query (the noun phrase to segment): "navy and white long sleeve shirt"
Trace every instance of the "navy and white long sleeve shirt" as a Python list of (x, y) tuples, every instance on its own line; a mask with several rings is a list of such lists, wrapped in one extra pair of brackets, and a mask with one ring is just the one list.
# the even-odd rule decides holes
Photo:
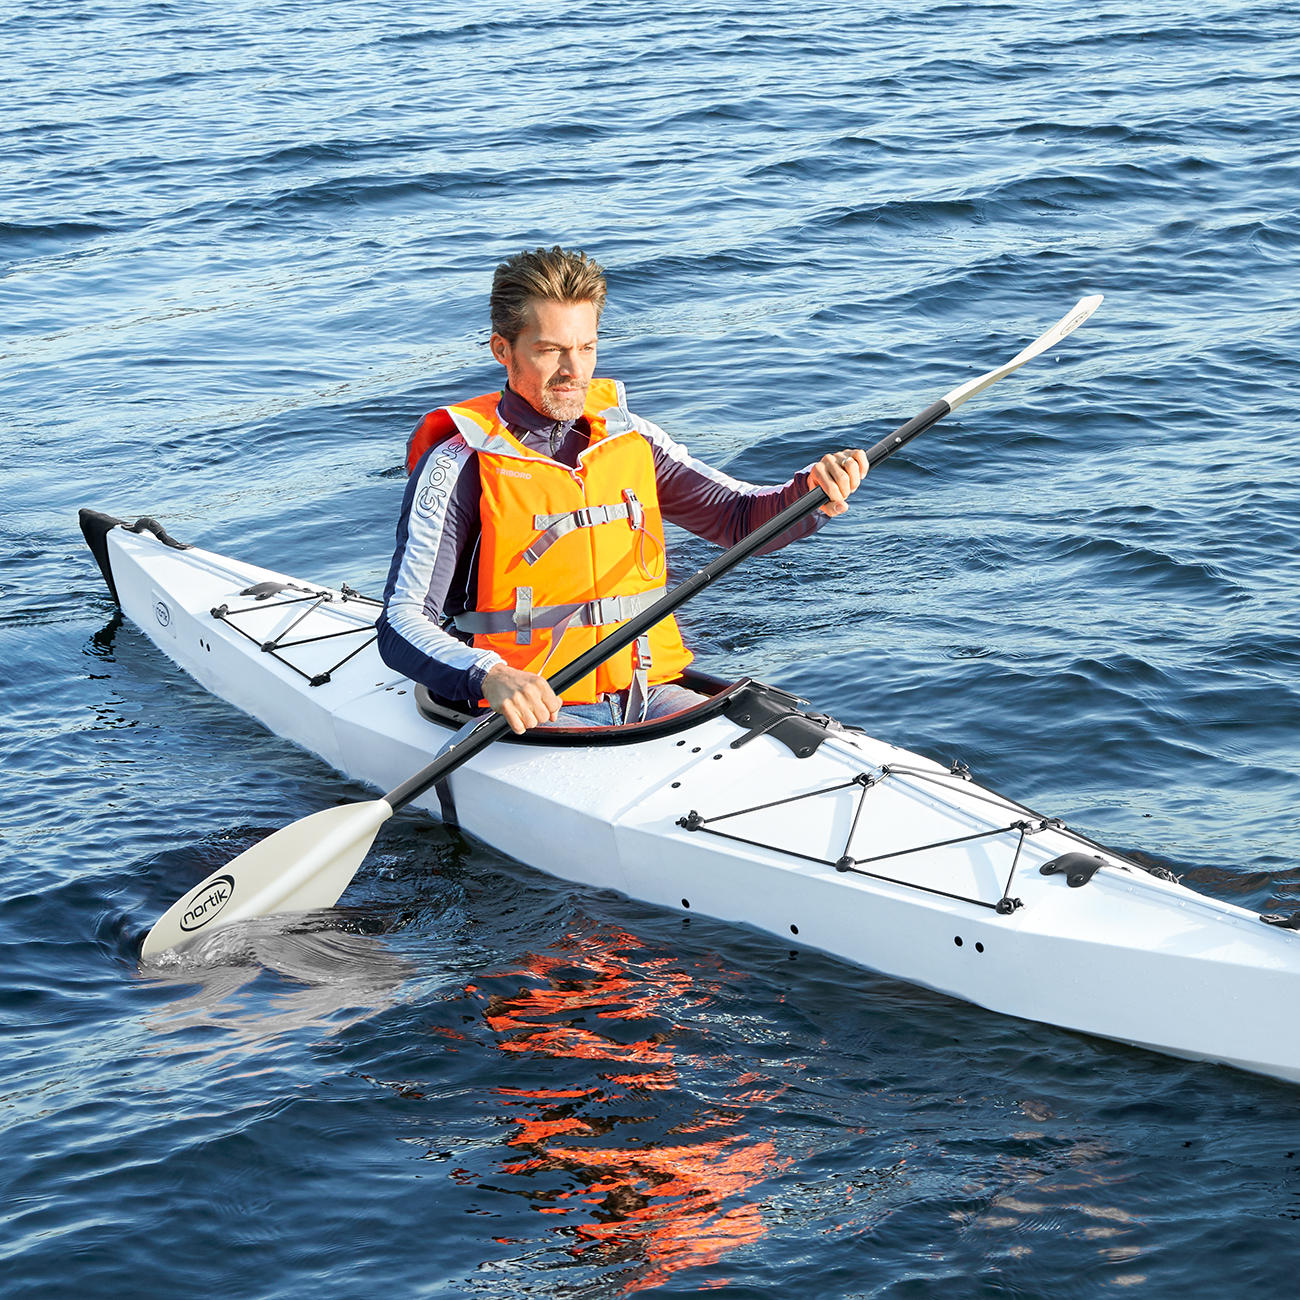
[[(432, 447), (417, 464), (408, 481), (397, 529), (396, 547), (384, 592), (384, 608), (377, 625), (379, 654), (387, 665), (447, 700), (481, 699), (483, 675), (502, 658), (494, 651), (474, 647), (443, 627), (444, 620), (474, 607), (480, 532), (480, 482), (476, 455), (457, 434)], [(632, 414), (632, 424), (652, 448), (659, 502), (664, 519), (723, 547), (730, 547), (799, 498), (807, 489), (807, 469), (783, 485), (767, 487), (744, 483), (705, 465), (653, 423)], [(497, 410), (501, 419), (525, 447), (574, 468), (591, 432), (584, 418), (556, 424), (507, 387)], [(763, 548), (770, 552), (819, 528), (826, 518), (817, 511)]]

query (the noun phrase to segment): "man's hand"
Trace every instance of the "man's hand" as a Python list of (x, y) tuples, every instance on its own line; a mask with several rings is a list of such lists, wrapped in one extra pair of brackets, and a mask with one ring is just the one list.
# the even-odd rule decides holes
[(824, 455), (808, 473), (808, 488), (821, 487), (830, 499), (820, 507), (821, 512), (830, 517), (844, 513), (848, 508), (846, 498), (856, 490), (869, 470), (869, 464), (865, 450), (853, 449)]
[(483, 679), (484, 697), (494, 711), (503, 715), (514, 732), (521, 735), (528, 729), (556, 719), (561, 707), (561, 701), (554, 693), (545, 677), (499, 663), (489, 669)]

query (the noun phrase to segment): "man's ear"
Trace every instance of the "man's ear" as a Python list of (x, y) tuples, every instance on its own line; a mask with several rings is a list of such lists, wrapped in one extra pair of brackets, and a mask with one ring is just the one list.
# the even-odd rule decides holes
[(511, 348), (509, 343), (501, 334), (493, 333), (490, 338), (489, 343), (490, 350), (494, 358), (502, 365), (508, 367)]

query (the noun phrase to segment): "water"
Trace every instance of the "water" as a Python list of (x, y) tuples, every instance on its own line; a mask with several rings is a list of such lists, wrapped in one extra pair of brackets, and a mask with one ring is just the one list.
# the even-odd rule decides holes
[[(262, 832), (364, 792), (196, 690), (114, 612), (74, 526), (77, 506), (158, 516), (180, 537), (304, 576), (374, 589), (387, 565), (408, 428), (436, 403), (495, 387), (482, 308), (498, 257), (546, 241), (585, 247), (611, 268), (601, 370), (625, 378), (636, 408), (736, 474), (777, 481), (824, 449), (872, 441), (963, 379), (1001, 362), (1087, 291), (1106, 292), (1104, 309), (1063, 348), (988, 392), (883, 467), (846, 520), (710, 592), (683, 620), (707, 668), (764, 676), (887, 738), (947, 759), (1111, 844), (1167, 864), (1200, 889), (1254, 907), (1299, 904), (1300, 675), (1297, 453), (1300, 23), (1283, 3), (852, 4), (542, 3), (517, 16), (485, 5), (45, 3), (0, 7), (8, 82), (0, 128), (5, 513), (0, 521), (3, 904), (3, 1292), (17, 1298), (127, 1289), (139, 1296), (612, 1296), (626, 1293), (922, 1297), (1291, 1292), (1300, 1188), (1294, 1088), (1000, 1018), (744, 931), (565, 886), (412, 816), (400, 819), (332, 914), (253, 928), (180, 975), (141, 972), (137, 944), (162, 907)], [(680, 574), (706, 561), (707, 545), (675, 539)]]

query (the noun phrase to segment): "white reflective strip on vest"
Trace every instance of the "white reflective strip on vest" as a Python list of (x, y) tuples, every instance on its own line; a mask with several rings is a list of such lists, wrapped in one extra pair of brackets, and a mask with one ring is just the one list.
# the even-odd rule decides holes
[(468, 446), (474, 451), (520, 458), (520, 451), (509, 442), (498, 435), (488, 435), (473, 417), (452, 407), (445, 408), (457, 430)]

